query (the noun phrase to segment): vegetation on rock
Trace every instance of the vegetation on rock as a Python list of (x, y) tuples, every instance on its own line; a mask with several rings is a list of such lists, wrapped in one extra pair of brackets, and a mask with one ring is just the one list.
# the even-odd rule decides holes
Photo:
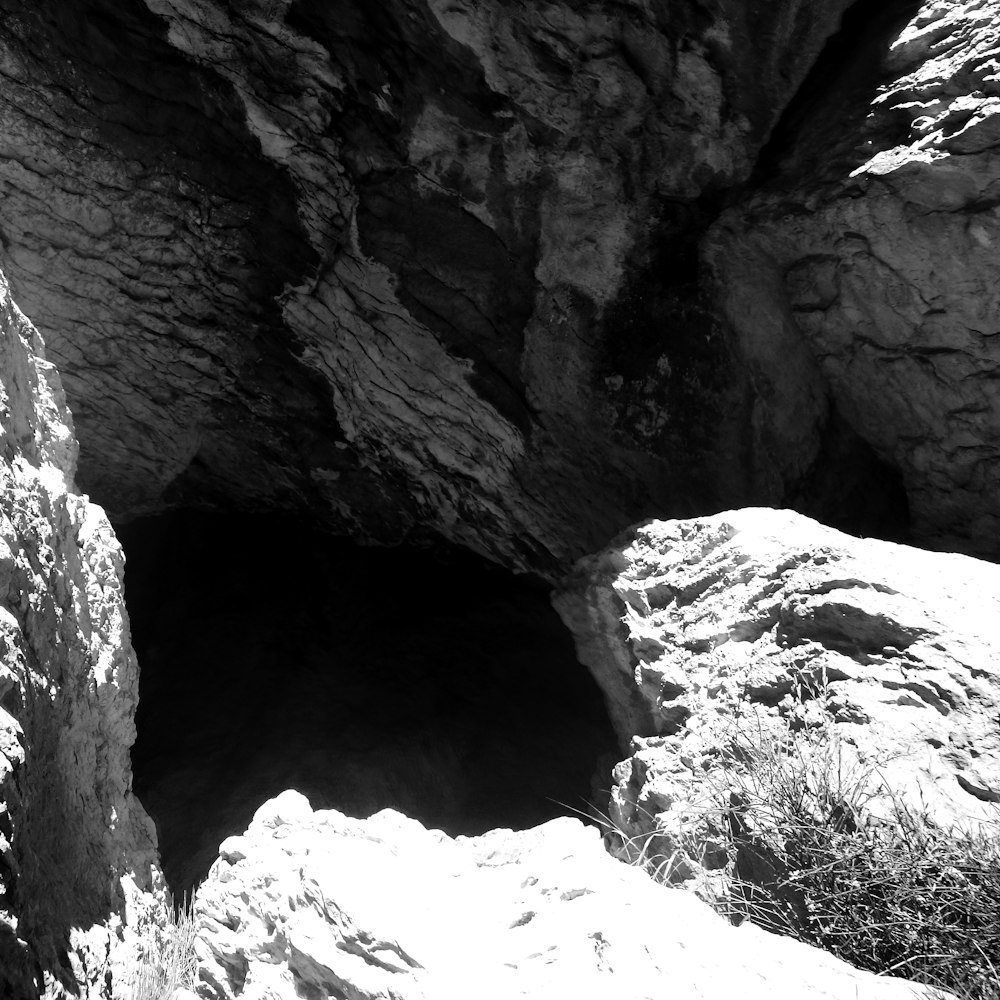
[[(949, 829), (935, 823), (928, 814), (902, 802), (880, 775), (878, 762), (859, 760), (853, 748), (830, 722), (797, 732), (791, 724), (784, 740), (756, 739), (741, 731), (729, 749), (735, 764), (724, 787), (717, 782), (703, 803), (701, 815), (691, 815), (691, 841), (705, 842), (705, 829), (715, 832), (725, 843), (728, 862), (716, 881), (703, 880), (698, 892), (735, 925), (749, 919), (763, 928), (821, 948), (864, 970), (902, 977), (971, 998), (1000, 999), (1000, 976), (993, 957), (1000, 954), (1000, 809), (993, 823)], [(656, 834), (630, 837), (606, 823), (606, 841), (618, 857), (643, 867), (658, 881), (675, 882), (675, 859), (656, 850)]]
[(153, 924), (146, 929), (136, 952), (134, 964), (125, 975), (124, 991), (118, 994), (131, 1000), (171, 1000), (178, 990), (193, 988), (197, 971), (197, 960), (195, 952), (196, 924), (193, 914), (194, 894), (184, 899), (179, 906), (169, 906), (167, 923), (161, 926)]

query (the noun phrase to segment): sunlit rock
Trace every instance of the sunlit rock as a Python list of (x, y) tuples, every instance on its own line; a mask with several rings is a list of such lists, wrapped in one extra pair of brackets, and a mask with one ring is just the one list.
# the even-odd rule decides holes
[(898, 804), (944, 828), (970, 829), (994, 820), (1000, 796), (1000, 646), (995, 623), (1000, 620), (1000, 567), (961, 555), (929, 552), (877, 540), (851, 537), (790, 511), (746, 509), (688, 521), (653, 521), (627, 532), (601, 553), (580, 562), (555, 599), (556, 606), (576, 637), (578, 653), (604, 688), (613, 721), (633, 736), (631, 757), (616, 767), (610, 817), (627, 835), (664, 834), (687, 858), (678, 868), (680, 880), (702, 873), (701, 847), (688, 824), (691, 814), (711, 815), (741, 772), (740, 748), (800, 743), (803, 756), (810, 752), (808, 733), (823, 726), (823, 746), (840, 746), (845, 787), (850, 773), (870, 775), (867, 812), (890, 821)]
[(665, 994), (719, 1000), (737, 995), (762, 1000), (776, 996), (874, 1000), (931, 996), (924, 988), (858, 971), (831, 956), (748, 925), (735, 929), (689, 893), (655, 884), (643, 872), (614, 860), (603, 850), (598, 831), (566, 817), (520, 833), (499, 829), (481, 837), (452, 839), (389, 810), (361, 822), (332, 811), (312, 811), (304, 797), (288, 791), (260, 808), (245, 835), (227, 839), (197, 902), (200, 996), (224, 999), (259, 1000), (289, 996), (342, 996), (362, 1000), (390, 996), (410, 1000), (459, 1000), (473, 993), (484, 1000), (507, 1000), (511, 997), (643, 1000)]
[(108, 973), (126, 952), (137, 923), (159, 910), (159, 898), (153, 894), (156, 856), (152, 824), (131, 792), (129, 749), (134, 739), (137, 672), (122, 598), (121, 551), (102, 509), (75, 492), (76, 445), (58, 374), (45, 358), (39, 335), (12, 301), (5, 279), (0, 273), (0, 995), (17, 999), (103, 989)]

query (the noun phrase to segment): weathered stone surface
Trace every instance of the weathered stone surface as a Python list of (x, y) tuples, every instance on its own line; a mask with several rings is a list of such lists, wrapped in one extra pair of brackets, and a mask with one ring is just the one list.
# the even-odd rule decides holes
[(153, 888), (155, 845), (151, 823), (131, 793), (128, 750), (133, 739), (137, 673), (122, 599), (120, 551), (104, 512), (74, 491), (76, 445), (58, 374), (45, 360), (40, 337), (12, 302), (5, 280), (0, 274), (0, 996), (25, 1000), (40, 994), (107, 996), (106, 975), (123, 961), (131, 927), (159, 906), (156, 895), (140, 896)]
[(706, 253), (721, 291), (720, 304), (749, 353), (773, 357), (787, 341), (808, 343), (841, 413), (887, 462), (901, 471), (912, 515), (914, 537), (934, 547), (1000, 557), (1000, 302), (996, 283), (995, 248), (1000, 237), (998, 158), (1000, 138), (1000, 3), (935, 1), (921, 5), (909, 23), (886, 23), (884, 60), (874, 34), (852, 36), (856, 57), (825, 68), (813, 88), (805, 87), (796, 122), (773, 152), (770, 172), (746, 202), (726, 213), (709, 237)]
[(39, 324), (65, 377), (83, 445), (82, 484), (120, 518), (182, 504), (295, 509), (338, 531), (383, 542), (434, 532), (512, 566), (552, 574), (641, 516), (685, 516), (749, 504), (791, 505), (853, 529), (905, 538), (908, 500), (918, 541), (997, 554), (996, 303), (991, 274), (996, 2), (855, 4), (837, 34), (847, 3), (673, 3), (668, 13), (639, 4), (384, 3), (379, 5), (247, 0), (90, 0), (54, 11), (20, 0), (0, 0), (0, 228), (3, 260), (21, 302)]
[[(960, 555), (927, 552), (876, 540), (852, 538), (787, 510), (747, 509), (689, 521), (652, 522), (628, 532), (601, 553), (580, 562), (555, 603), (576, 637), (578, 652), (604, 687), (622, 736), (633, 735), (632, 756), (616, 768), (610, 818), (628, 834), (662, 833), (667, 855), (671, 836), (682, 851), (690, 850), (690, 817), (707, 795), (725, 795), (727, 769), (740, 766), (731, 752), (741, 738), (760, 745), (824, 723), (845, 752), (844, 770), (858, 762), (878, 770), (869, 812), (891, 818), (894, 799), (949, 827), (995, 818), (1000, 795), (1000, 676), (1000, 567)], [(682, 876), (700, 873), (697, 851), (677, 868)]]
[(665, 994), (710, 998), (821, 997), (848, 1000), (928, 996), (925, 988), (860, 972), (821, 952), (748, 926), (734, 929), (693, 896), (652, 883), (644, 873), (611, 859), (602, 849), (598, 832), (573, 819), (559, 819), (521, 834), (499, 829), (479, 838), (453, 840), (389, 810), (359, 822), (334, 811), (312, 811), (305, 797), (288, 791), (262, 807), (244, 836), (227, 839), (195, 906), (199, 927), (199, 997), (269, 1000), (293, 996), (451, 1000), (473, 995), (488, 1000), (514, 997), (643, 1000)]
[[(551, 579), (629, 522), (755, 503), (792, 504), (886, 534), (908, 530), (903, 487), (922, 541), (1000, 555), (995, 268), (998, 1), (857, 4), (825, 54), (848, 2), (685, 0), (665, 5), (344, 0), (85, 0), (69, 5), (0, 0), (0, 260), (63, 371), (83, 444), (82, 485), (121, 517), (185, 506), (295, 511), (324, 527), (376, 542), (433, 535)], [(826, 562), (768, 541), (759, 564), (736, 565), (725, 530), (707, 529), (678, 573), (680, 602), (639, 575), (629, 612), (608, 579), (630, 570), (616, 555), (573, 609), (584, 653), (607, 688), (622, 740), (639, 740), (614, 795), (617, 820), (641, 831), (643, 809), (664, 826), (684, 794), (713, 770), (716, 749), (748, 703), (759, 726), (809, 725), (820, 685), (834, 727), (862, 753), (889, 754), (891, 779), (941, 812), (972, 816), (997, 796), (995, 663), (981, 660), (994, 644), (911, 578), (943, 566), (895, 549), (886, 574), (825, 540)], [(120, 560), (104, 516), (75, 493), (68, 413), (31, 332), (4, 296), (4, 481), (5, 607), (0, 846), (2, 972), (22, 991), (68, 988), (73, 979), (102, 991), (151, 861), (149, 825), (128, 794), (135, 679), (120, 596)], [(691, 575), (714, 558), (740, 607), (711, 610), (720, 584), (705, 565), (705, 604)], [(750, 593), (755, 579), (770, 580), (774, 593)]]
[[(640, 4), (514, 6), (505, 3), (343, 4), (198, 0), (88, 1), (54, 11), (18, 0), (1, 0), (0, 217), (5, 265), (23, 305), (38, 322), (65, 377), (83, 445), (82, 483), (118, 517), (188, 503), (305, 509), (336, 530), (385, 541), (429, 530), (514, 566), (552, 573), (637, 518), (807, 498), (820, 455), (847, 475), (866, 450), (858, 439), (842, 454), (823, 449), (832, 416), (821, 377), (802, 343), (784, 345), (779, 366), (753, 366), (699, 289), (697, 242), (722, 191), (746, 182), (762, 144), (848, 5), (787, 0), (751, 11), (736, 1), (672, 4), (669, 13)], [(858, 490), (847, 520), (879, 501)]]

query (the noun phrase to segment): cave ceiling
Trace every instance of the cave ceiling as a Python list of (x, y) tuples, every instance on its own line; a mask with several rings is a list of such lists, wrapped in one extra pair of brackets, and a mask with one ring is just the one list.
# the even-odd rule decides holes
[[(875, 406), (854, 345), (837, 353), (866, 276), (832, 307), (822, 297), (852, 224), (871, 255), (871, 213), (851, 222), (845, 185), (872, 101), (894, 69), (883, 56), (915, 4), (874, 5), (808, 1), (512, 5), (501, 1), (137, 0), (50, 5), (0, 0), (0, 263), (63, 376), (81, 446), (79, 484), (120, 521), (183, 506), (295, 512), (334, 532), (381, 544), (439, 536), (514, 568), (552, 575), (633, 521), (757, 504), (796, 506), (843, 527), (905, 537), (910, 508), (928, 540), (950, 532), (975, 550), (988, 527), (972, 499), (941, 501), (949, 460), (934, 461), (891, 422), (911, 384), (903, 377)], [(836, 100), (836, 143), (816, 122), (825, 101)], [(786, 221), (806, 212), (824, 216), (820, 229)]]

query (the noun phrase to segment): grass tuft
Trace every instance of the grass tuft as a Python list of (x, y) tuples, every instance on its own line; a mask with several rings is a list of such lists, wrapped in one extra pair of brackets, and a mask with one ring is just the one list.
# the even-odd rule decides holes
[[(774, 744), (757, 748), (754, 763), (730, 798), (729, 815), (737, 855), (724, 911), (734, 922), (747, 918), (764, 927), (819, 947), (865, 970), (898, 976), (979, 1000), (1000, 1000), (1000, 981), (990, 956), (1000, 955), (1000, 820), (967, 829), (945, 829), (932, 822), (927, 813), (902, 803), (879, 777), (877, 768), (845, 763), (841, 746), (830, 732), (809, 739), (808, 753)], [(866, 811), (866, 804), (878, 798), (891, 802), (890, 816), (881, 819)]]
[[(865, 763), (840, 742), (832, 722), (807, 731), (788, 731), (785, 739), (749, 739), (742, 734), (728, 756), (738, 767), (705, 778), (710, 791), (685, 820), (693, 833), (683, 853), (698, 857), (697, 841), (704, 831), (726, 829), (727, 866), (695, 881), (696, 891), (734, 924), (748, 919), (766, 929), (818, 947), (870, 972), (902, 977), (973, 1000), (1000, 1000), (1000, 817), (968, 829), (946, 829), (935, 824), (927, 812), (902, 803), (880, 776), (878, 766)], [(652, 831), (632, 836), (602, 815), (606, 843), (619, 858), (644, 868), (657, 881), (677, 884), (678, 833), (665, 838), (650, 816)]]
[(196, 927), (192, 912), (194, 899), (192, 895), (183, 900), (179, 906), (169, 908), (169, 917), (165, 926), (150, 926), (141, 938), (133, 966), (126, 975), (126, 996), (131, 1000), (170, 1000), (176, 990), (182, 988), (193, 989), (197, 971), (197, 960), (194, 949)]

